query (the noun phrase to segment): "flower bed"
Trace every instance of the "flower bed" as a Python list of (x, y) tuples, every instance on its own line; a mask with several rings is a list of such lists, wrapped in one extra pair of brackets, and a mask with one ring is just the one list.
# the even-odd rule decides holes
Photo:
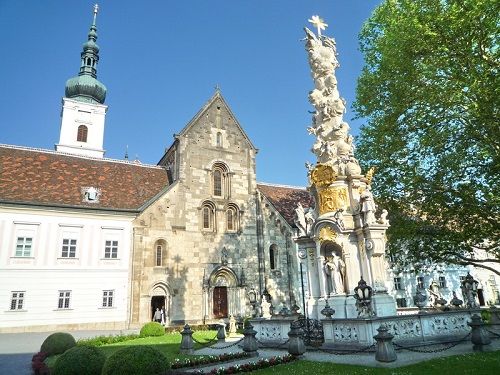
[(213, 363), (217, 363), (222, 362), (249, 357), (249, 354), (244, 352), (239, 352), (237, 353), (225, 353), (218, 355), (212, 355), (196, 358), (189, 358), (182, 360), (177, 359), (172, 363), (171, 368), (176, 369), (192, 367), (196, 367), (202, 365), (207, 365)]
[(263, 359), (245, 364), (231, 366), (227, 368), (222, 368), (214, 369), (207, 373), (202, 370), (196, 370), (191, 374), (206, 375), (213, 375), (234, 374), (244, 372), (250, 372), (258, 369), (262, 369), (270, 367), (281, 364), (289, 363), (298, 359), (294, 356), (287, 354), (289, 355), (270, 357), (272, 358)]
[(32, 356), (32, 369), (35, 375), (46, 375), (50, 374), (50, 372), (48, 367), (44, 362), (47, 357), (47, 353), (43, 352), (39, 352)]

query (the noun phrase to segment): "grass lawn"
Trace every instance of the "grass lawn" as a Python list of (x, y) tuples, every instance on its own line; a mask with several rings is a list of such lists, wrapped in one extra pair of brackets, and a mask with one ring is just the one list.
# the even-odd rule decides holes
[(378, 368), (318, 362), (304, 361), (300, 361), (251, 372), (256, 375), (275, 374), (300, 375), (306, 374), (313, 375), (331, 375), (335, 374), (356, 375), (368, 374), (381, 375), (411, 375), (415, 374), (430, 375), (436, 374), (439, 375), (493, 375), (500, 374), (500, 351), (493, 351), (495, 352), (476, 353), (440, 358), (403, 367), (395, 368)]

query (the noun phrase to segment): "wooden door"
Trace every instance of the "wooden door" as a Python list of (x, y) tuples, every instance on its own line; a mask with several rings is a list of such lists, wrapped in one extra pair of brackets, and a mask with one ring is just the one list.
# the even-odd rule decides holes
[(227, 287), (221, 286), (223, 287), (215, 287), (213, 291), (213, 312), (214, 318), (224, 318), (228, 316), (227, 293)]

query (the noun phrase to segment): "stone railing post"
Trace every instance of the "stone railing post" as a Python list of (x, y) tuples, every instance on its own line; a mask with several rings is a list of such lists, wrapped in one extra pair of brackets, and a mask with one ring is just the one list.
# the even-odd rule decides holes
[(217, 338), (219, 341), (225, 341), (226, 338), (225, 323), (218, 323), (218, 327)]
[(485, 350), (484, 345), (488, 345), (492, 342), (487, 332), (484, 327), (485, 325), (480, 316), (475, 313), (471, 318), (471, 322), (468, 322), (468, 324), (471, 328), (471, 340), (473, 344), (473, 351), (481, 351)]
[(290, 355), (296, 356), (300, 356), (304, 354), (306, 350), (303, 338), (303, 332), (298, 321), (292, 321), (290, 324), (290, 330), (288, 333), (289, 338), (288, 351)]
[(193, 354), (194, 350), (194, 344), (192, 336), (193, 332), (188, 324), (186, 324), (181, 332), (182, 338), (180, 349), (180, 353), (183, 354)]
[(244, 336), (242, 350), (252, 356), (258, 356), (258, 351), (257, 353), (258, 346), (257, 341), (255, 337), (257, 333), (253, 328), (252, 324), (248, 321), (247, 321), (245, 325), (245, 328), (243, 332)]
[(375, 359), (380, 362), (391, 362), (396, 361), (397, 357), (392, 340), (394, 337), (394, 335), (390, 334), (386, 325), (382, 323), (377, 330), (379, 333), (373, 337), (376, 341), (376, 348)]

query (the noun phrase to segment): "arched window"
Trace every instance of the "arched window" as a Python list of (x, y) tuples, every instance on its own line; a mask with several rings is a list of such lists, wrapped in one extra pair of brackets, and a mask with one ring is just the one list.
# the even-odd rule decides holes
[(201, 208), (201, 215), (202, 229), (206, 231), (215, 231), (215, 207), (213, 203), (211, 202), (204, 202)]
[(80, 125), (78, 128), (77, 137), (77, 141), (80, 142), (87, 142), (87, 140), (88, 128), (84, 125)]
[(156, 247), (156, 260), (155, 265), (159, 267), (161, 267), (163, 264), (163, 246), (159, 244)]
[(222, 196), (222, 171), (218, 169), (215, 169), (213, 175), (214, 193), (213, 191), (214, 196)]
[(269, 249), (270, 263), (270, 269), (273, 270), (277, 269), (278, 257), (278, 249), (276, 244), (272, 244)]
[(221, 132), (217, 132), (216, 137), (216, 146), (218, 147), (222, 147), (222, 134)]
[(237, 206), (233, 204), (231, 204), (227, 207), (226, 214), (226, 227), (227, 231), (237, 231), (239, 228), (239, 211)]
[(87, 60), (87, 65), (90, 66), (92, 65), (91, 60), (89, 57)]
[(229, 176), (228, 169), (226, 165), (218, 162), (213, 165), (212, 170), (212, 193), (214, 197), (229, 198), (230, 194), (230, 189)]

